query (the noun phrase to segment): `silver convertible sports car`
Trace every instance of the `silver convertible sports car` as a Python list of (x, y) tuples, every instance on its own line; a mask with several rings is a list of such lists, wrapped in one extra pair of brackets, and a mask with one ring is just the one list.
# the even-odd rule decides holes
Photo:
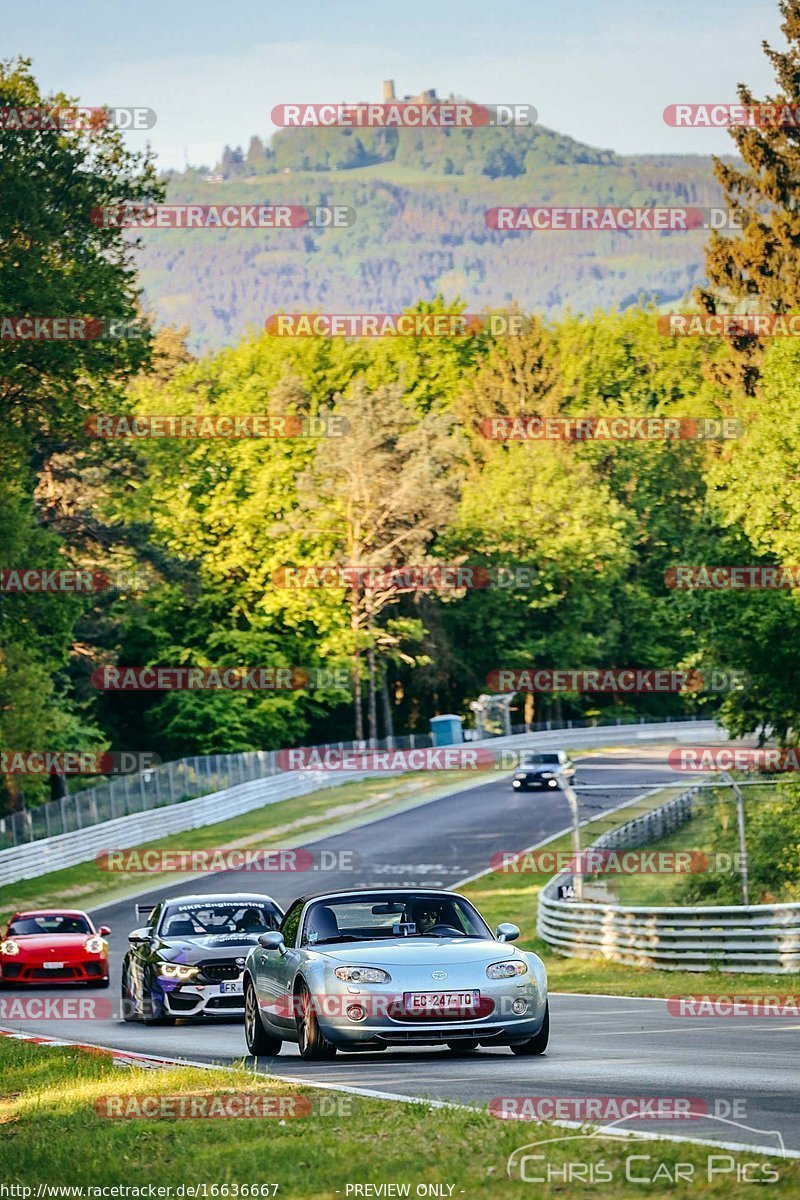
[(520, 933), (515, 925), (501, 924), (494, 934), (468, 900), (453, 891), (400, 888), (345, 891), (297, 899), (288, 909), (279, 930), (262, 933), (248, 957), (243, 974), (246, 1040), (251, 1055), (277, 1055), (283, 1041), (296, 1042), (304, 1059), (327, 1059), (338, 1051), (383, 1050), (390, 1046), (444, 1044), (456, 1052), (503, 1045), (520, 1055), (541, 1055), (548, 1045), (549, 1019), (545, 966), (537, 956), (509, 945)]

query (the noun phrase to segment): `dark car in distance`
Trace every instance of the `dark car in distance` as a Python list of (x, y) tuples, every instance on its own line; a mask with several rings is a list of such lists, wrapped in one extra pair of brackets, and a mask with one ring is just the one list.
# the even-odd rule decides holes
[(524, 791), (535, 789), (555, 789), (559, 787), (558, 775), (563, 776), (567, 783), (574, 784), (576, 776), (576, 768), (564, 750), (527, 752), (519, 769), (513, 775), (512, 786), (515, 790)]

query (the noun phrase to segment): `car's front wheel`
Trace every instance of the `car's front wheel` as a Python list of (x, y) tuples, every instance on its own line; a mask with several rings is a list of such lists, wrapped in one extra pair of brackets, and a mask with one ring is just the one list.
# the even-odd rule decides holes
[(524, 1042), (511, 1046), (512, 1053), (520, 1056), (541, 1055), (546, 1051), (549, 1040), (549, 1001), (545, 1007), (544, 1019), (538, 1033)]
[(282, 1041), (268, 1034), (264, 1027), (258, 1012), (258, 1003), (254, 986), (248, 978), (245, 984), (245, 1010), (244, 1023), (246, 1043), (250, 1054), (256, 1057), (265, 1055), (274, 1056), (279, 1054), (282, 1046)]
[(121, 1013), (123, 1021), (128, 1022), (133, 1022), (137, 1019), (134, 1000), (129, 989), (127, 974), (123, 968), (121, 987)]
[(325, 1038), (319, 1024), (310, 993), (305, 985), (301, 985), (298, 995), (298, 1009), (297, 1024), (299, 1052), (302, 1058), (310, 1061), (332, 1059), (336, 1053), (336, 1047)]

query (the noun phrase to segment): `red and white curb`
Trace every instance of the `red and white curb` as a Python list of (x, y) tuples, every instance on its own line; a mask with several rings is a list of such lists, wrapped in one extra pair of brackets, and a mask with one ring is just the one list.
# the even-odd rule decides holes
[(188, 1065), (213, 1069), (209, 1064), (196, 1063), (186, 1064), (184, 1060), (170, 1059), (158, 1056), (151, 1056), (80, 1042), (34, 1034), (24, 1033), (0, 1027), (0, 1037), (50, 1047), (62, 1047), (73, 1048), (85, 1052), (108, 1057), (115, 1066), (138, 1066), (144, 1068), (158, 1069), (175, 1065)]

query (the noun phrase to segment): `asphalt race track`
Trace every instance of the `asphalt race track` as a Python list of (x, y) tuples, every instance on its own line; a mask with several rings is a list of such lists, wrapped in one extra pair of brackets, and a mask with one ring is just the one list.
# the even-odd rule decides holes
[[(457, 1057), (439, 1048), (338, 1055), (332, 1062), (304, 1063), (290, 1044), (277, 1059), (259, 1060), (258, 1067), (295, 1080), (370, 1089), (398, 1096), (423, 1096), (443, 1101), (484, 1104), (499, 1097), (689, 1097), (720, 1119), (624, 1121), (617, 1128), (641, 1130), (653, 1134), (774, 1148), (800, 1152), (800, 1059), (797, 1024), (790, 1019), (754, 1017), (677, 1017), (669, 1014), (664, 1000), (558, 994), (552, 997), (551, 1047), (543, 1058), (520, 1059), (506, 1050), (483, 1050)], [(256, 875), (251, 872), (230, 872), (151, 892), (139, 899), (155, 899), (180, 892), (263, 891), (285, 905), (297, 895), (353, 886), (410, 884), (450, 887), (487, 869), (494, 853), (525, 849), (568, 827), (568, 803), (560, 793), (513, 793), (507, 776), (314, 843), (308, 849), (354, 852), (359, 862), (355, 870)], [(114, 1020), (2, 1022), (4, 1028), (128, 1050), (223, 1064), (242, 1058), (246, 1049), (241, 1024), (228, 1021), (170, 1027), (130, 1025)], [(640, 793), (619, 788), (634, 783), (643, 791), (676, 778), (666, 765), (666, 746), (647, 745), (640, 748), (590, 754), (579, 761), (578, 785), (602, 785), (607, 791), (586, 794), (588, 817), (599, 807), (612, 808)], [(112, 987), (107, 991), (80, 990), (80, 995), (111, 999), (118, 1012), (120, 965), (128, 931), (137, 924), (132, 899), (93, 911), (97, 921), (111, 926)], [(536, 1125), (520, 1125), (520, 1144), (536, 1140)], [(764, 993), (786, 992), (775, 976), (765, 978)], [(64, 989), (36, 990), (41, 996), (64, 996)], [(704, 991), (702, 974), (697, 976), (697, 993)]]

